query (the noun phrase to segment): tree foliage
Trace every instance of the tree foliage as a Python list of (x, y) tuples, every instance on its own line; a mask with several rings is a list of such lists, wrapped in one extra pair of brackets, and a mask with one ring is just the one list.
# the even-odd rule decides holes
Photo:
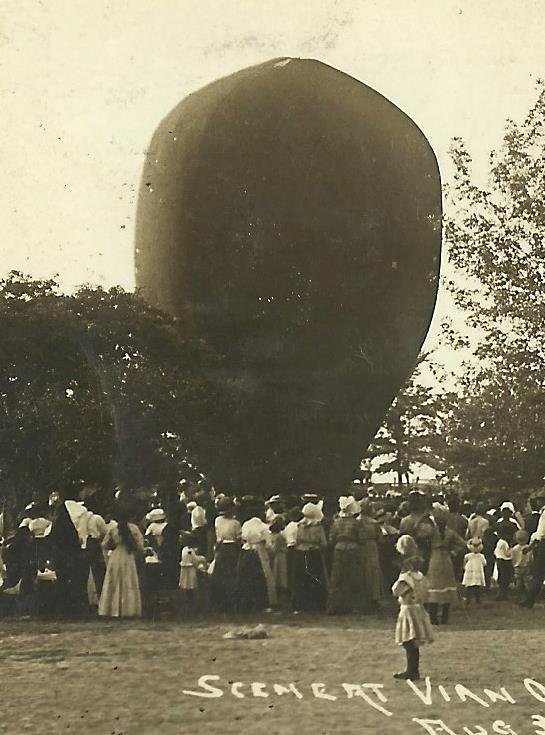
[(476, 185), (470, 155), (461, 139), (454, 139), (452, 150), (455, 173), (452, 184), (447, 190), (447, 218), (445, 224), (445, 236), (450, 262), (456, 272), (449, 284), (455, 303), (465, 316), (472, 337), (463, 341), (472, 348), (459, 388), (456, 410), (452, 413), (448, 441), (448, 459), (468, 482), (504, 488), (512, 487), (529, 488), (541, 485), (545, 471), (545, 88), (540, 82), (536, 101), (522, 122), (508, 121), (502, 146), (490, 155), (488, 185)]
[[(438, 378), (440, 369), (430, 353), (422, 353), (414, 371), (400, 391), (389, 410), (381, 427), (368, 451), (366, 456), (379, 460), (373, 470), (378, 474), (396, 473), (398, 484), (409, 483), (416, 470), (415, 465), (426, 465), (438, 471), (443, 471), (445, 467), (444, 456), (444, 423), (447, 417), (447, 396), (438, 383), (435, 389), (430, 387), (429, 377)], [(428, 371), (428, 380), (423, 380), (423, 370)]]
[(116, 288), (108, 290), (85, 288), (70, 296), (62, 295), (54, 281), (35, 281), (14, 272), (0, 284), (0, 490), (4, 496), (16, 496), (23, 500), (57, 487), (71, 493), (83, 484), (122, 485), (135, 489), (142, 485), (175, 484), (180, 478), (198, 479), (196, 449), (208, 423), (224, 406), (207, 375), (216, 369), (220, 359), (206, 352), (201, 343), (181, 340), (169, 316), (147, 306), (138, 296)]

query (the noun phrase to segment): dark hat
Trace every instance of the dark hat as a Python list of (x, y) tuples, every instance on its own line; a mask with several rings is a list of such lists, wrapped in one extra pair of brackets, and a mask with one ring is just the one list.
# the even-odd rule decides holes
[(216, 508), (219, 513), (225, 513), (234, 510), (234, 504), (233, 499), (227, 496), (220, 498), (216, 503)]

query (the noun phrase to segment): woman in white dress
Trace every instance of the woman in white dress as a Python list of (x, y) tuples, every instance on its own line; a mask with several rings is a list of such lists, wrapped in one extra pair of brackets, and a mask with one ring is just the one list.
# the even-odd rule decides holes
[(117, 526), (109, 529), (101, 543), (105, 553), (109, 552), (107, 568), (99, 603), (98, 615), (108, 617), (142, 617), (142, 603), (137, 564), (137, 557), (144, 554), (144, 540), (141, 532), (136, 525), (127, 521), (123, 514), (118, 513), (117, 520)]

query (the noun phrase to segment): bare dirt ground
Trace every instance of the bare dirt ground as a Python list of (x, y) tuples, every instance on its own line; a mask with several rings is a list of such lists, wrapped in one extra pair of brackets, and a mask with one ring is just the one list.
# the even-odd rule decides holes
[[(404, 664), (402, 652), (393, 642), (394, 608), (389, 609), (379, 618), (329, 618), (318, 616), (263, 615), (250, 619), (190, 619), (122, 622), (94, 621), (77, 623), (0, 619), (0, 733), (4, 735), (73, 733), (95, 735), (226, 735), (239, 734), (349, 735), (381, 732), (406, 735), (433, 732), (449, 735), (449, 729), (428, 729), (412, 719), (443, 720), (454, 734), (515, 733), (545, 733), (545, 726), (532, 721), (532, 715), (545, 715), (545, 608), (540, 605), (532, 611), (521, 610), (511, 603), (485, 603), (479, 608), (455, 609), (450, 626), (436, 628), (436, 643), (422, 650), (422, 673), (431, 677), (432, 705), (424, 704), (406, 682), (393, 681), (391, 674)], [(260, 622), (266, 626), (269, 636), (266, 640), (223, 640), (223, 634), (235, 626)], [(218, 696), (203, 699), (183, 692), (204, 691), (197, 682), (205, 674), (220, 678), (207, 680)], [(516, 703), (501, 701), (492, 704), (483, 689), (497, 690), (504, 686)], [(461, 701), (454, 688), (457, 683), (466, 686), (485, 703)], [(349, 685), (382, 684), (381, 699), (370, 689)], [(299, 696), (292, 691), (278, 695), (273, 685), (294, 686)], [(533, 695), (523, 686), (526, 678), (535, 680)], [(234, 688), (243, 698), (231, 694), (231, 682), (243, 682)], [(437, 685), (443, 685), (450, 702), (441, 695)], [(420, 681), (417, 688), (424, 694), (427, 682)]]

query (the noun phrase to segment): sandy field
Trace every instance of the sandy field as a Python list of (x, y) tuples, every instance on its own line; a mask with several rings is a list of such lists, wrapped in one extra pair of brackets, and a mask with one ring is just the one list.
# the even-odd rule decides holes
[[(78, 735), (230, 735), (234, 734), (357, 735), (380, 732), (409, 735), (430, 732), (446, 735), (545, 733), (545, 607), (525, 612), (512, 603), (485, 603), (479, 608), (457, 608), (452, 615), (452, 624), (436, 628), (436, 642), (422, 651), (422, 674), (428, 676), (432, 703), (426, 703), (427, 681), (417, 682), (419, 694), (406, 683), (393, 680), (391, 675), (404, 664), (402, 652), (393, 642), (394, 608), (388, 608), (380, 617), (336, 618), (266, 614), (250, 619), (198, 619), (70, 622), (2, 619), (0, 623), (1, 696), (0, 731), (2, 735), (74, 733)], [(266, 640), (225, 640), (222, 635), (235, 627), (262, 622), (269, 636)], [(485, 688), (498, 692), (512, 701), (492, 701)], [(445, 725), (418, 722), (413, 719), (443, 721)], [(194, 696), (189, 691), (211, 696)]]

